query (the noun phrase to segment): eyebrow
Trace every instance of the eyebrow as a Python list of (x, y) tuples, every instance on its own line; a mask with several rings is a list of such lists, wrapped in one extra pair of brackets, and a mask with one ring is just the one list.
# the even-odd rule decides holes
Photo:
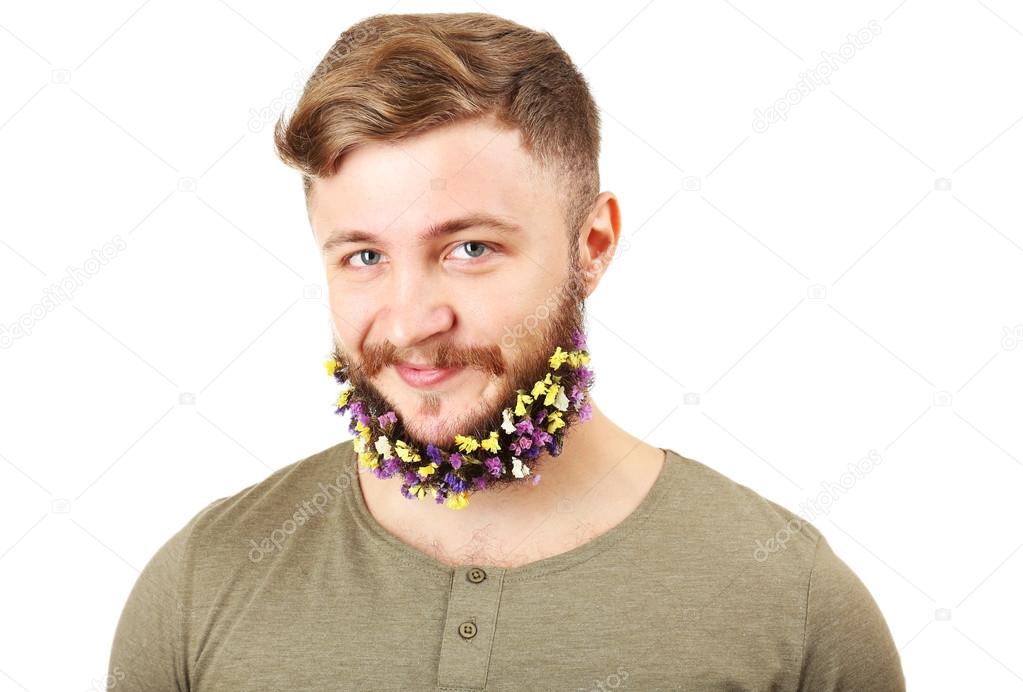
[[(522, 227), (513, 223), (488, 214), (472, 214), (467, 216), (451, 219), (431, 225), (417, 236), (416, 240), (420, 243), (425, 243), (437, 238), (453, 234), (466, 229), (481, 227), (490, 228), (503, 232), (513, 233), (522, 231)], [(387, 244), (379, 237), (366, 231), (354, 229), (343, 229), (332, 232), (321, 248), (321, 252), (325, 255), (337, 247), (349, 243), (367, 242), (382, 245)]]

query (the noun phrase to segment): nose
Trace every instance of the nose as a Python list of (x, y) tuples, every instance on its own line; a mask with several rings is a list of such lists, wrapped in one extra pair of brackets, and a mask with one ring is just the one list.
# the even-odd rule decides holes
[(385, 307), (384, 334), (401, 353), (422, 343), (434, 336), (450, 330), (454, 326), (455, 316), (451, 304), (438, 280), (419, 270), (392, 273), (394, 279)]

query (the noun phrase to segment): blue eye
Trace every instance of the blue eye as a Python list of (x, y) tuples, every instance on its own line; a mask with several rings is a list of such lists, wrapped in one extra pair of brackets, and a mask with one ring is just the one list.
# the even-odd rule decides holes
[(470, 258), (476, 258), (480, 257), (483, 253), (483, 249), (488, 249), (490, 248), (486, 245), (477, 241), (467, 241), (458, 245), (457, 248), (472, 246), (475, 246), (480, 249), (476, 252), (472, 251), (468, 251)]
[[(374, 255), (380, 255), (376, 251), (367, 249), (368, 250), (361, 250), (345, 257), (342, 262), (344, 264), (349, 264), (349, 260), (355, 257), (362, 257), (367, 254)], [(373, 266), (377, 262), (369, 262), (366, 266)], [(377, 260), (379, 262), (379, 256)]]
[[(369, 267), (374, 266), (382, 261), (382, 254), (375, 250), (369, 249), (364, 249), (348, 254), (339, 261), (340, 265), (347, 267)], [(456, 246), (455, 250), (466, 248), (467, 257), (458, 259), (476, 259), (482, 257), (485, 251), (490, 251), (491, 255), (495, 251), (489, 245), (476, 241), (465, 241)], [(361, 259), (362, 264), (353, 264), (352, 260), (357, 257)]]

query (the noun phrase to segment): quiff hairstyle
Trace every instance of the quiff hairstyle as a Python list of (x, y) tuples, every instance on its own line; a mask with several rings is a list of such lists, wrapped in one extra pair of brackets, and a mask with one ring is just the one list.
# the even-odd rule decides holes
[(552, 36), (487, 13), (375, 14), (345, 29), (309, 78), (289, 120), (282, 114), (275, 125), (274, 142), (279, 159), (302, 173), (307, 208), (313, 180), (336, 174), (345, 153), (365, 142), (394, 142), (450, 122), (492, 116), (502, 125), (520, 130), (522, 145), (543, 175), (555, 187), (567, 232), (572, 243), (591, 210), (599, 191), (600, 117), (584, 77)]

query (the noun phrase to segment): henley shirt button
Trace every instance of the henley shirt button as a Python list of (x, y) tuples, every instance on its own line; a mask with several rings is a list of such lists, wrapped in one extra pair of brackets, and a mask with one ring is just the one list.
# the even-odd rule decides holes
[(465, 639), (471, 639), (477, 632), (477, 627), (472, 621), (462, 622), (459, 628), (459, 634)]
[(475, 583), (479, 583), (486, 579), (486, 574), (484, 570), (480, 568), (471, 568), (467, 573), (467, 577), (470, 582)]

